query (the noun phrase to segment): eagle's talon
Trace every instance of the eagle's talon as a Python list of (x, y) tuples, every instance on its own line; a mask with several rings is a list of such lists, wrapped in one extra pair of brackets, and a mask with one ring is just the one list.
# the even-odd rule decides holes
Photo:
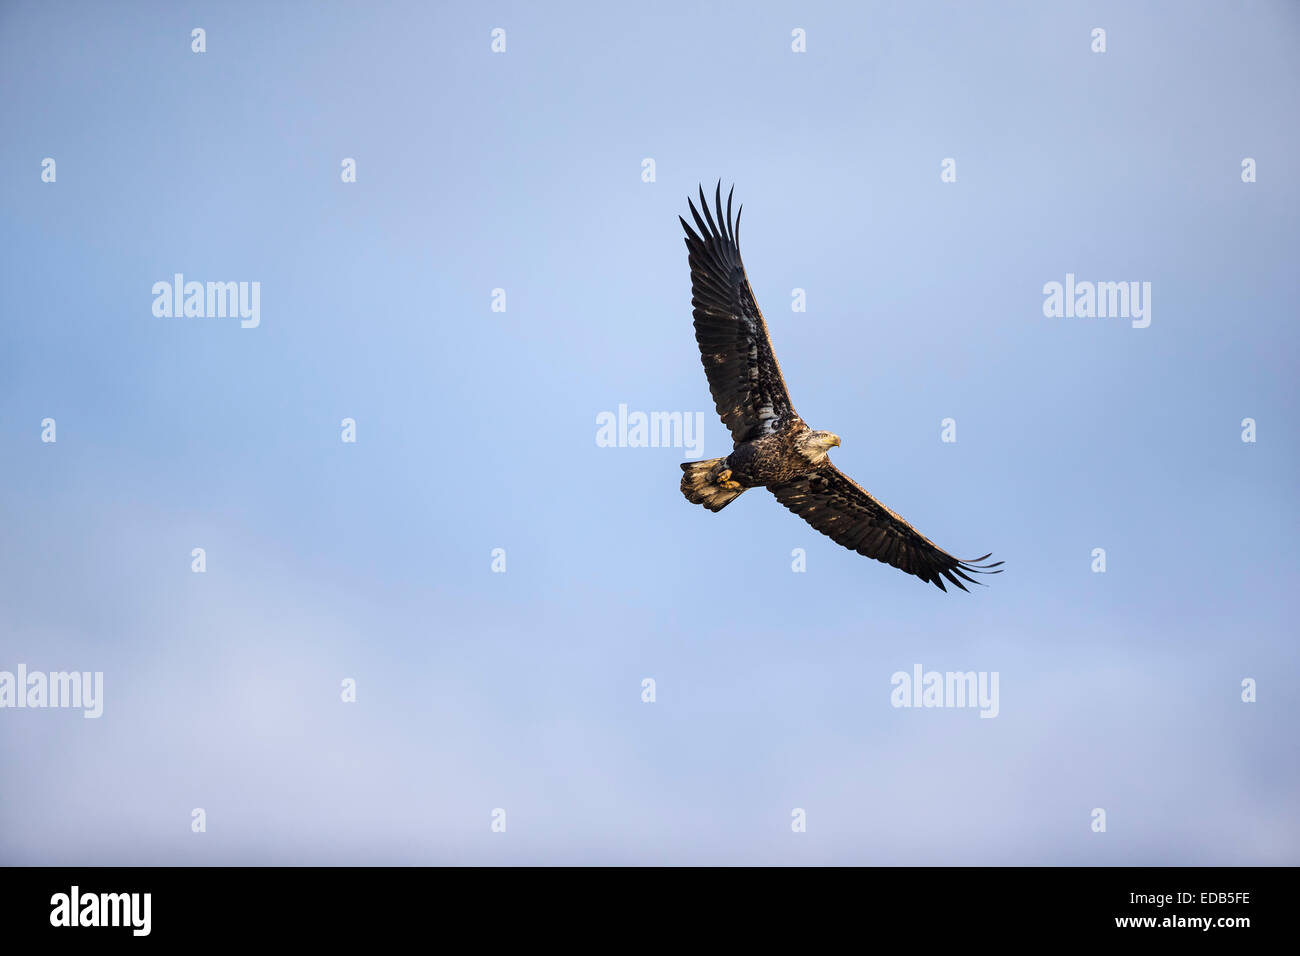
[(715, 483), (720, 487), (727, 490), (734, 490), (741, 487), (740, 483), (730, 480), (733, 472), (729, 469), (725, 469), (716, 475)]

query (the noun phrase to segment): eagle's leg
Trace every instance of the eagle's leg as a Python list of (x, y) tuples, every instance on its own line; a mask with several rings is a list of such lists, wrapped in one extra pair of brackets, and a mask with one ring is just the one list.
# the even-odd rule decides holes
[(732, 471), (729, 469), (723, 469), (716, 477), (715, 481), (718, 486), (728, 490), (734, 490), (742, 487), (739, 482), (731, 481)]

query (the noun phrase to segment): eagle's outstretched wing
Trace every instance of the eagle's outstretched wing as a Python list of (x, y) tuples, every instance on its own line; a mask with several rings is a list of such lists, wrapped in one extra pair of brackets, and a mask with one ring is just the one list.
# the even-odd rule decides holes
[(769, 487), (780, 503), (841, 545), (914, 575), (946, 591), (943, 578), (965, 591), (963, 582), (977, 583), (968, 573), (1002, 573), (997, 569), (1003, 562), (977, 564), (991, 555), (967, 561), (957, 559), (936, 546), (898, 515), (884, 506), (854, 481), (828, 462), (818, 470), (791, 481)]
[(682, 218), (691, 272), (695, 332), (716, 410), (737, 443), (768, 434), (795, 414), (763, 319), (747, 279), (738, 247), (740, 210), (732, 223), (730, 192), (724, 217), (719, 182), (715, 197), (716, 222), (701, 187), (700, 198), (704, 219), (689, 198), (691, 212), (698, 229), (698, 233)]

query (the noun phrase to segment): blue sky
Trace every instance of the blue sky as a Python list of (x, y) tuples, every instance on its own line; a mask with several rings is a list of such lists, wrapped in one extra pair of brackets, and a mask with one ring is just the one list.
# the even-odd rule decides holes
[[(0, 11), (0, 527), (0, 669), (103, 671), (105, 713), (0, 709), (0, 861), (15, 863), (599, 863), (1292, 864), (1300, 862), (1297, 658), (1296, 252), (1300, 12), (1291, 3), (1211, 4), (708, 4), (619, 9), (573, 4), (6, 4)], [(707, 412), (703, 456), (728, 452), (695, 349), (680, 215), (698, 182), (736, 184), (746, 266), (799, 412), (845, 440), (834, 461), (941, 546), (966, 558), (992, 550), (1008, 570), (975, 594), (944, 593), (825, 540), (758, 490), (713, 516), (679, 495), (681, 448), (598, 448), (595, 416), (616, 409)], [(262, 322), (154, 317), (152, 286), (178, 272), (196, 280), (260, 282)], [(1000, 713), (890, 707), (892, 673), (924, 669), (999, 673)], [(1043, 316), (1044, 283), (1079, 280), (1151, 282), (1152, 322)]]

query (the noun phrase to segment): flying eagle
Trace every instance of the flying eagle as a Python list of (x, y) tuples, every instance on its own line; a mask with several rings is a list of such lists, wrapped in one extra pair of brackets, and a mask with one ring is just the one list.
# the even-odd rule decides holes
[(834, 433), (810, 429), (794, 410), (762, 316), (745, 273), (738, 246), (740, 211), (731, 220), (732, 196), (728, 195), (724, 215), (719, 181), (712, 215), (701, 186), (699, 194), (703, 216), (687, 198), (698, 232), (682, 218), (691, 273), (694, 328), (710, 390), (721, 419), (730, 431), (735, 447), (728, 457), (683, 464), (682, 492), (688, 500), (716, 513), (751, 487), (767, 487), (780, 503), (841, 545), (907, 572), (946, 591), (944, 579), (965, 591), (963, 582), (976, 583), (969, 573), (1000, 573), (1001, 561), (981, 565), (990, 555), (966, 561), (944, 552), (833, 465), (826, 454), (842, 441)]

